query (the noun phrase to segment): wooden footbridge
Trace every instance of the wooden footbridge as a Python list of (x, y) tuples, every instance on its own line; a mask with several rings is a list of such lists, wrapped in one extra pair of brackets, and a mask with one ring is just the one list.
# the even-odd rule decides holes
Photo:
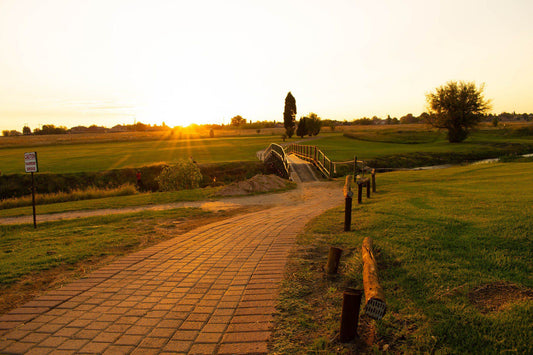
[(350, 172), (354, 172), (354, 163), (357, 161), (357, 168), (364, 168), (364, 162), (355, 159), (347, 162), (334, 162), (323, 153), (317, 146), (294, 144), (289, 144), (284, 147), (275, 143), (271, 143), (265, 150), (258, 153), (258, 158), (263, 161), (274, 171), (280, 176), (286, 178), (290, 178), (297, 182), (317, 181), (320, 176), (327, 179), (341, 174), (337, 170), (338, 166), (341, 165), (348, 167)]

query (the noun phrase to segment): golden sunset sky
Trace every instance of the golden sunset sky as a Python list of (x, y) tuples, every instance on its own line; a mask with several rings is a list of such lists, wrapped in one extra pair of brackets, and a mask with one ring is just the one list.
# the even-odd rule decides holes
[(282, 120), (285, 96), (290, 90), (296, 98), (299, 117), (313, 111), (323, 118), (349, 120), (365, 116), (398, 117), (411, 113), (418, 115), (425, 110), (425, 94), (450, 80), (462, 80), (485, 84), (486, 97), (493, 100), (493, 112), (533, 112), (533, 0), (485, 1), (426, 1), (248, 0), (173, 1), (153, 0), (0, 0), (0, 129), (21, 129), (25, 123), (33, 129), (41, 124), (72, 126), (97, 124), (109, 126), (137, 121), (175, 126), (196, 123), (227, 123), (237, 114), (252, 120)]

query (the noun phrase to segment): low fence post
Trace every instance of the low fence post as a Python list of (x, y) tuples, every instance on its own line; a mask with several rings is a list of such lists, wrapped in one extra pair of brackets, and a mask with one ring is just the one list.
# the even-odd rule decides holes
[(352, 199), (353, 193), (351, 190), (351, 185), (353, 177), (354, 176), (348, 175), (346, 177), (345, 185), (343, 190), (345, 198), (345, 212), (344, 231), (350, 231), (351, 229), (351, 219), (352, 203)]
[(326, 267), (326, 271), (328, 275), (333, 275), (337, 274), (339, 264), (342, 253), (343, 250), (339, 248), (335, 247), (330, 247), (328, 257), (328, 261)]
[(358, 324), (360, 307), (362, 295), (362, 290), (357, 290), (349, 288), (344, 291), (343, 296), (343, 300), (341, 320), (340, 333), (340, 342), (348, 342), (354, 339), (357, 334), (357, 328)]
[(375, 169), (372, 169), (371, 173), (372, 177), (372, 192), (375, 193), (376, 191), (376, 186), (375, 173)]
[(370, 181), (369, 179), (366, 183), (366, 188), (367, 198), (370, 198), (370, 191), (371, 187), (370, 185)]
[(361, 204), (362, 202), (362, 185), (359, 181), (357, 183), (358, 187), (358, 204)]

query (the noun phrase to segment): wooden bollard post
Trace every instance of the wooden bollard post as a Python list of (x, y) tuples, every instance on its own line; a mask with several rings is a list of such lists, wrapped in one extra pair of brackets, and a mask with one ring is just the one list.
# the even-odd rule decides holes
[(357, 182), (358, 188), (358, 204), (361, 204), (362, 202), (362, 187), (363, 187), (361, 182), (359, 181)]
[(351, 190), (351, 185), (353, 177), (354, 176), (348, 175), (347, 174), (343, 192), (344, 192), (345, 200), (345, 212), (344, 231), (350, 231), (351, 229), (351, 219), (352, 203), (352, 199), (353, 193)]
[(330, 247), (328, 257), (328, 261), (326, 267), (326, 271), (328, 275), (333, 275), (337, 274), (339, 264), (342, 253), (343, 250), (339, 248), (335, 247)]
[(362, 248), (363, 270), (363, 281), (366, 304), (364, 308), (366, 314), (375, 319), (381, 319), (384, 315), (386, 311), (386, 303), (383, 290), (379, 283), (377, 268), (377, 264), (374, 256), (372, 238), (366, 237), (363, 241)]
[(371, 194), (370, 193), (371, 186), (370, 185), (370, 180), (367, 180), (366, 183), (366, 190), (367, 198), (370, 198)]
[(375, 193), (376, 193), (376, 186), (375, 173), (375, 169), (372, 169), (371, 173), (372, 179), (372, 192)]
[(342, 342), (347, 342), (351, 341), (356, 337), (357, 333), (357, 329), (359, 317), (359, 313), (361, 300), (362, 296), (362, 291), (348, 288), (344, 291), (343, 296), (343, 302), (341, 319), (340, 332), (340, 336), (339, 340)]

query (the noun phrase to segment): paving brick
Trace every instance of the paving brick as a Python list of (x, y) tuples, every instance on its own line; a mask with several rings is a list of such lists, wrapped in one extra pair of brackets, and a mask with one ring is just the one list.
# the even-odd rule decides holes
[(186, 341), (172, 340), (167, 343), (163, 349), (164, 351), (181, 352), (188, 352), (189, 349), (193, 343), (192, 341)]
[(196, 343), (216, 343), (220, 340), (222, 336), (222, 332), (218, 333), (210, 332), (204, 332), (202, 331), (197, 337), (195, 340)]
[(265, 331), (263, 332), (248, 332), (226, 333), (221, 341), (225, 343), (246, 342), (253, 342), (266, 341), (270, 336), (270, 331)]
[(139, 345), (139, 348), (155, 348), (159, 349), (163, 348), (166, 343), (168, 342), (168, 338), (151, 337), (147, 337), (143, 339)]
[(172, 337), (172, 340), (193, 340), (197, 337), (199, 333), (198, 331), (186, 330), (177, 330)]
[(100, 334), (100, 330), (96, 330), (82, 329), (72, 336), (71, 337), (71, 338), (78, 339), (88, 339), (92, 340), (93, 339)]
[(110, 347), (110, 343), (106, 343), (96, 342), (92, 341), (83, 346), (80, 350), (80, 353), (93, 353), (99, 354), (104, 352), (106, 348)]
[(95, 337), (94, 336), (93, 341), (97, 342), (112, 343), (123, 333), (121, 332), (111, 332), (108, 330), (105, 331), (100, 333)]
[(269, 322), (265, 322), (261, 323), (233, 323), (229, 324), (227, 328), (227, 332), (236, 332), (257, 331), (266, 331), (272, 329), (273, 325), (273, 323)]
[(133, 346), (125, 345), (110, 345), (110, 346), (106, 348), (102, 354), (107, 355), (127, 354), (131, 353), (135, 348)]
[(45, 339), (50, 335), (46, 333), (39, 333), (33, 332), (28, 334), (23, 338), (19, 340), (23, 342), (33, 343), (37, 343), (40, 342)]
[(15, 329), (5, 334), (7, 335), (3, 336), (7, 339), (15, 340), (19, 340), (30, 334), (30, 332), (25, 330)]
[(266, 342), (255, 342), (253, 343), (222, 343), (219, 348), (218, 354), (267, 354), (267, 346)]
[(88, 340), (84, 339), (69, 339), (65, 341), (59, 346), (58, 345), (58, 349), (63, 350), (74, 350), (76, 351), (83, 347), (84, 345), (88, 343)]
[(32, 352), (52, 350), (54, 354), (79, 352), (98, 353), (216, 353), (265, 353), (277, 294), (287, 256), (297, 234), (308, 220), (324, 209), (333, 207), (332, 198), (320, 193), (321, 204), (305, 206), (305, 201), (300, 205), (262, 211), (235, 217), (178, 235), (173, 239), (122, 258), (104, 267), (85, 278), (67, 285), (59, 290), (48, 292), (11, 313), (0, 317), (0, 336), (5, 338), (10, 334), (13, 339), (0, 341), (0, 352), (19, 343), (33, 344)]
[(51, 347), (57, 347), (59, 346), (68, 339), (67, 337), (59, 336), (50, 336), (43, 341), (39, 343), (40, 346)]
[(216, 349), (217, 344), (210, 344), (194, 343), (190, 349), (189, 354), (214, 354)]
[(133, 335), (123, 334), (116, 339), (114, 343), (116, 345), (137, 345), (142, 340), (143, 336), (137, 335)]
[(41, 347), (34, 347), (25, 353), (25, 355), (45, 355), (50, 354), (52, 353), (54, 349), (53, 348)]

